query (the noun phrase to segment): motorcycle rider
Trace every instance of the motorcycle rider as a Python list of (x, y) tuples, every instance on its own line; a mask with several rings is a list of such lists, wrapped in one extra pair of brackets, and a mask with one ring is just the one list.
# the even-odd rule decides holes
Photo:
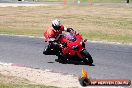
[[(47, 43), (48, 41), (48, 44), (45, 49), (44, 48), (43, 54), (48, 55), (50, 53), (51, 47), (55, 48), (55, 50), (61, 49), (60, 48), (60, 47), (58, 43), (57, 42), (59, 35), (62, 34), (63, 31), (70, 32), (74, 30), (71, 28), (67, 28), (62, 24), (61, 24), (60, 20), (56, 19), (52, 21), (52, 26), (48, 27), (48, 30), (46, 32), (46, 36), (48, 37), (46, 41)], [(56, 52), (56, 55), (60, 54), (58, 53), (60, 52)]]

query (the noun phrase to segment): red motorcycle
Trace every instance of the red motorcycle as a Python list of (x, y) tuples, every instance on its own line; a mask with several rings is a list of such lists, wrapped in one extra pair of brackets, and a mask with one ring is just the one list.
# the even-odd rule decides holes
[(67, 60), (75, 60), (84, 62), (86, 64), (92, 64), (93, 62), (93, 60), (91, 56), (87, 51), (85, 48), (85, 44), (86, 40), (83, 40), (82, 36), (78, 33), (77, 34), (74, 30), (73, 32), (67, 32), (59, 38), (58, 43), (61, 44), (62, 44), (62, 55), (66, 57), (67, 58), (69, 59)]
[[(66, 32), (66, 33), (61, 35), (57, 41), (57, 42), (60, 46), (60, 50), (59, 48), (54, 49), (55, 47), (49, 50), (51, 51), (48, 52), (52, 53), (52, 52), (54, 53), (59, 52), (60, 54), (59, 53), (58, 58), (60, 58), (64, 60), (66, 62), (71, 61), (75, 61), (84, 62), (86, 64), (92, 64), (93, 62), (93, 60), (91, 56), (87, 51), (85, 48), (85, 42), (88, 40), (83, 40), (82, 36), (78, 33), (77, 33), (74, 31), (70, 32)], [(44, 35), (47, 41), (46, 32)], [(49, 44), (51, 48), (51, 46), (53, 44)], [(60, 51), (55, 51), (58, 50)], [(54, 41), (53, 39), (52, 41)]]

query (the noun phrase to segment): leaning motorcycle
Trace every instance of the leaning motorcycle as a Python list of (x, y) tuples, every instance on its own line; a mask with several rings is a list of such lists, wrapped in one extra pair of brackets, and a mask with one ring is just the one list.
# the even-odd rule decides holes
[(91, 56), (87, 51), (85, 48), (85, 44), (86, 40), (83, 40), (82, 36), (78, 33), (77, 34), (74, 30), (73, 32), (67, 32), (59, 38), (58, 43), (61, 44), (62, 44), (62, 54), (65, 58), (66, 56), (66, 59), (70, 60), (81, 61), (85, 63), (86, 64), (92, 64), (93, 62), (93, 60)]
[[(50, 48), (50, 51), (49, 51), (53, 56), (53, 53), (59, 57), (57, 58), (61, 58), (64, 62), (75, 61), (84, 62), (86, 64), (90, 64), (90, 66), (93, 62), (93, 60), (91, 56), (87, 51), (85, 48), (85, 44), (86, 40), (83, 40), (82, 36), (78, 33), (77, 33), (74, 31), (70, 32), (65, 32), (64, 34), (60, 34), (62, 35), (58, 38), (57, 42), (60, 46), (60, 48), (56, 49), (56, 47), (54, 47)], [(45, 31), (44, 35), (47, 41), (48, 37), (46, 36), (46, 32)], [(59, 52), (59, 54), (56, 53)], [(53, 44), (48, 44), (51, 45)], [(54, 43), (54, 40), (53, 41)], [(56, 51), (57, 50), (59, 51)]]

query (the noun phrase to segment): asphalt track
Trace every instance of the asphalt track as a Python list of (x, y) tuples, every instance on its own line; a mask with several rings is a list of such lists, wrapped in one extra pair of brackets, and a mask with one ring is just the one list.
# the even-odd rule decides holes
[(92, 56), (94, 61), (94, 65), (93, 66), (85, 65), (66, 64), (55, 62), (55, 59), (58, 57), (51, 55), (44, 55), (42, 54), (43, 48), (45, 44), (44, 39), (40, 38), (35, 38), (12, 36), (0, 35), (0, 62), (8, 63), (12, 63), (20, 65), (28, 66), (33, 68), (45, 70), (43, 69), (49, 69), (53, 71), (54, 72), (60, 72), (66, 74), (70, 74), (78, 76), (82, 75), (81, 74), (81, 69), (83, 66), (85, 70), (88, 71), (89, 75), (90, 78), (97, 79), (128, 79), (132, 80), (132, 45), (111, 44), (99, 43), (87, 43), (86, 46), (87, 51), (89, 51)]

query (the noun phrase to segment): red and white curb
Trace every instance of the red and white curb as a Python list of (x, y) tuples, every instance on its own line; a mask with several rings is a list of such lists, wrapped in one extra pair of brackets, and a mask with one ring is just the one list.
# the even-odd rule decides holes
[(0, 65), (8, 66), (12, 66), (21, 67), (25, 67), (32, 68), (32, 67), (20, 64), (8, 63), (0, 62)]
[(12, 64), (13, 63), (8, 63), (0, 62), (0, 65), (11, 66)]

